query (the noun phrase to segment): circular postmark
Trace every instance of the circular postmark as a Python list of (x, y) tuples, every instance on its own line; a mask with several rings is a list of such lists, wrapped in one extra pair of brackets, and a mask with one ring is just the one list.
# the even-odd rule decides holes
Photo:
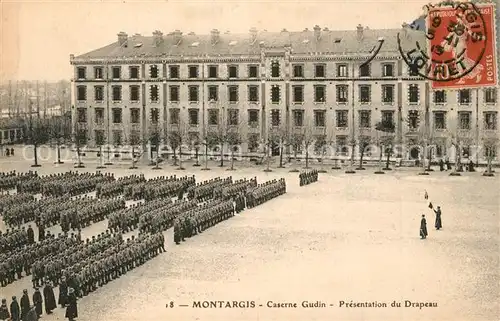
[[(397, 37), (398, 49), (402, 58), (410, 69), (412, 75), (422, 77), (432, 81), (445, 82), (459, 79), (471, 73), (479, 64), (485, 53), (487, 44), (487, 29), (480, 9), (475, 4), (468, 2), (447, 2), (442, 5), (426, 5), (424, 8), (426, 12), (423, 19), (426, 19), (427, 29), (416, 40), (407, 34), (402, 36), (398, 33)], [(411, 50), (404, 50), (404, 44)]]

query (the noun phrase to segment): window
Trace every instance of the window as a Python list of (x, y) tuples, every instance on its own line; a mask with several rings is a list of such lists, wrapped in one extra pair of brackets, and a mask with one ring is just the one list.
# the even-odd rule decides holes
[(122, 99), (122, 87), (120, 86), (112, 86), (112, 100), (115, 101), (121, 101)]
[(169, 70), (170, 78), (173, 79), (178, 79), (179, 77), (179, 66), (173, 65), (175, 66), (169, 66)]
[(298, 78), (303, 78), (304, 76), (303, 69), (303, 65), (293, 65), (293, 77)]
[(279, 103), (280, 101), (280, 87), (277, 85), (273, 85), (271, 88), (271, 102), (274, 103)]
[(360, 110), (360, 115), (359, 124), (360, 128), (370, 128), (371, 126), (371, 111), (363, 110), (361, 112)]
[(340, 154), (341, 155), (346, 156), (348, 152), (347, 141), (347, 136), (343, 135), (337, 135), (336, 138), (336, 149)]
[(129, 69), (130, 73), (129, 76), (130, 74), (130, 79), (138, 79), (139, 77), (139, 67), (135, 66), (131, 66)]
[(314, 112), (314, 118), (315, 126), (318, 127), (325, 127), (325, 116), (326, 112), (323, 110), (317, 110), (315, 111)]
[(150, 68), (150, 78), (151, 78), (155, 79), (159, 77), (159, 70), (157, 65), (151, 65)]
[(176, 108), (173, 108), (169, 110), (170, 118), (170, 124), (174, 125), (178, 125), (179, 123), (179, 119), (180, 109)]
[(77, 79), (86, 79), (86, 68), (84, 67), (78, 67), (77, 70)]
[(150, 100), (153, 102), (158, 102), (159, 100), (159, 89), (158, 85), (150, 85)]
[(348, 75), (348, 68), (347, 64), (338, 64), (337, 67), (337, 77), (347, 77)]
[(348, 102), (348, 85), (336, 85), (336, 99), (337, 103), (342, 104), (344, 104)]
[(259, 97), (258, 92), (258, 86), (254, 85), (250, 85), (249, 87), (248, 85), (248, 98), (249, 102), (258, 102)]
[(209, 100), (210, 101), (214, 101), (214, 102), (218, 101), (218, 86), (214, 85), (210, 85), (212, 86), (208, 86)]
[(410, 84), (408, 88), (408, 100), (410, 104), (418, 104), (419, 102), (419, 86), (416, 84)]
[(371, 73), (371, 67), (369, 63), (368, 64), (364, 64), (360, 66), (359, 71), (360, 78), (361, 77), (370, 77)]
[(218, 125), (219, 121), (219, 110), (217, 109), (209, 109), (208, 112), (208, 124), (211, 125)]
[(238, 102), (239, 97), (238, 96), (238, 86), (228, 86), (228, 90), (229, 100), (230, 103), (234, 103)]
[(95, 123), (100, 125), (104, 123), (104, 108), (95, 108)]
[(251, 78), (258, 78), (258, 66), (254, 65), (250, 65), (248, 68), (248, 77)]
[(118, 146), (122, 144), (122, 131), (120, 130), (113, 130), (113, 142), (115, 146)]
[(418, 128), (419, 124), (419, 115), (418, 111), (414, 110), (408, 112), (408, 126), (410, 130), (415, 130)]
[(458, 113), (459, 119), (459, 128), (463, 130), (468, 130), (470, 129), (471, 113), (469, 112), (460, 112)]
[(97, 145), (103, 145), (105, 142), (105, 131), (103, 130), (95, 130), (94, 132), (95, 140)]
[(238, 76), (238, 67), (236, 66), (228, 66), (228, 77), (231, 78), (237, 78)]
[(390, 63), (387, 63), (382, 65), (382, 73), (383, 77), (393, 77), (394, 75), (394, 64)]
[(341, 128), (347, 128), (348, 126), (348, 111), (346, 110), (340, 110), (336, 111), (336, 127)]
[(304, 111), (302, 110), (294, 110), (293, 112), (293, 116), (294, 126), (297, 127), (302, 127), (304, 122)]
[(293, 86), (293, 102), (296, 103), (303, 103), (304, 101), (304, 92), (303, 94), (304, 87), (300, 85), (296, 86)]
[(199, 110), (197, 109), (189, 109), (188, 114), (189, 112), (189, 125), (193, 126), (197, 126), (199, 123)]
[(121, 124), (122, 122), (122, 112), (121, 108), (113, 108), (112, 111), (112, 120), (113, 124)]
[(94, 86), (94, 100), (97, 101), (103, 101), (104, 99), (104, 87), (102, 86)]
[(227, 113), (227, 125), (232, 126), (237, 126), (239, 123), (239, 110), (237, 109), (228, 109)]
[(259, 122), (259, 110), (248, 110), (248, 125), (253, 128), (257, 127)]
[(371, 86), (369, 85), (360, 85), (359, 88), (359, 102), (363, 104), (367, 104), (371, 102)]
[(446, 103), (446, 92), (443, 90), (438, 90), (434, 92), (434, 103), (438, 104), (442, 104)]
[(103, 67), (95, 67), (94, 70), (94, 78), (97, 79), (103, 79)]
[(484, 112), (485, 129), (488, 130), (496, 130), (497, 128), (497, 112)]
[(86, 86), (77, 86), (77, 100), (80, 101), (85, 101), (87, 98), (87, 90)]
[(135, 85), (129, 87), (130, 89), (130, 101), (135, 102), (139, 101), (139, 95), (140, 87)]
[(409, 76), (416, 77), (414, 76), (419, 76), (419, 74), (418, 67), (414, 66), (412, 67), (408, 67), (408, 72)]
[(189, 66), (188, 68), (189, 74), (189, 78), (197, 78), (198, 76), (198, 66)]
[(277, 61), (273, 61), (271, 64), (271, 77), (280, 77), (280, 63)]
[(280, 111), (275, 109), (273, 110), (271, 110), (271, 125), (274, 126), (279, 126), (280, 124)]
[(497, 89), (495, 88), (486, 88), (484, 92), (484, 97), (485, 103), (490, 104), (495, 104), (497, 100)]
[(315, 102), (324, 103), (326, 100), (326, 86), (322, 85), (315, 85), (314, 88), (314, 100)]
[(197, 102), (199, 101), (199, 97), (198, 92), (199, 94), (199, 90), (198, 86), (188, 86), (189, 92), (189, 102)]
[(434, 128), (438, 130), (442, 130), (446, 129), (446, 123), (445, 112), (434, 112)]
[(169, 87), (170, 95), (169, 100), (172, 102), (179, 102), (179, 86), (171, 86)]
[(216, 66), (208, 66), (208, 78), (217, 78), (218, 76), (218, 67)]
[(325, 76), (325, 72), (326, 66), (323, 64), (316, 64), (315, 67), (315, 77), (318, 78), (324, 78)]
[(394, 112), (392, 111), (382, 111), (381, 113), (382, 119), (381, 119), (384, 126), (385, 127), (394, 127)]
[(158, 123), (159, 119), (159, 109), (157, 108), (151, 108), (150, 113), (151, 122), (154, 124)]
[(468, 89), (463, 89), (458, 91), (459, 103), (461, 105), (466, 105), (471, 103), (471, 91)]
[(78, 122), (82, 123), (86, 123), (87, 121), (87, 110), (84, 108), (77, 108), (77, 116)]
[(382, 85), (382, 101), (383, 103), (387, 103), (389, 104), (394, 102), (394, 85)]
[(113, 66), (115, 67), (112, 67), (112, 78), (115, 79), (120, 79), (121, 77), (121, 67), (117, 66)]
[(139, 108), (130, 108), (130, 119), (132, 124), (139, 124), (140, 122), (140, 112)]

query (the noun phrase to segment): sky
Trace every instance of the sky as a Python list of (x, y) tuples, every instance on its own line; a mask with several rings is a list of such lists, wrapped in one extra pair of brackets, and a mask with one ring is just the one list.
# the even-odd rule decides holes
[(372, 29), (385, 28), (400, 28), (403, 22), (411, 22), (423, 12), (422, 7), (429, 0), (379, 0), (281, 1), (239, 1), (233, 0), (217, 1), (79, 1), (18, 1), (0, 0), (0, 14), (1, 18), (0, 31), (0, 82), (11, 80), (41, 80), (54, 81), (71, 78), (70, 54), (80, 55), (116, 41), (118, 32), (123, 31), (130, 35), (137, 33), (150, 36), (154, 30), (160, 30), (165, 34), (177, 29), (185, 33), (208, 34), (214, 27), (222, 32), (228, 30), (234, 33), (247, 33), (252, 26), (260, 30), (280, 31), (284, 28), (290, 31), (300, 31), (306, 28), (312, 29), (314, 25), (340, 30), (354, 30), (359, 23)]

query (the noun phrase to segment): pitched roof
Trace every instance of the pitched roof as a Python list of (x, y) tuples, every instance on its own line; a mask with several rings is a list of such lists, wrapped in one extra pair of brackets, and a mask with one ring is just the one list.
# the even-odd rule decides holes
[(255, 41), (251, 39), (250, 34), (242, 34), (220, 33), (218, 42), (214, 46), (211, 42), (211, 35), (200, 35), (192, 34), (182, 35), (181, 43), (176, 43), (174, 32), (163, 36), (163, 41), (156, 47), (155, 42), (155, 37), (138, 35), (129, 36), (125, 45), (120, 45), (118, 41), (93, 51), (77, 56), (76, 59), (108, 58), (156, 57), (187, 56), (230, 56), (234, 55), (245, 56), (260, 55), (261, 47), (270, 48), (282, 48), (290, 45), (293, 54), (324, 53), (338, 54), (369, 53), (377, 43), (379, 37), (384, 37), (384, 44), (380, 53), (398, 53), (397, 38), (398, 33), (405, 34), (402, 41), (408, 45), (413, 45), (417, 39), (424, 43), (425, 35), (421, 32), (409, 29), (383, 29), (373, 30), (364, 28), (362, 40), (358, 40), (357, 30), (343, 30), (338, 31), (322, 30), (320, 39), (316, 40), (313, 30), (306, 30), (299, 32), (270, 32), (264, 31), (258, 32)]

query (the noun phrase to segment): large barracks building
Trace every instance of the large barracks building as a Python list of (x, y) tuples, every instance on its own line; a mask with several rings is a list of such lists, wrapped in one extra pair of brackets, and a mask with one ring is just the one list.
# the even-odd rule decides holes
[[(443, 157), (457, 139), (462, 143), (464, 156), (472, 153), (468, 148), (484, 141), (498, 140), (498, 88), (474, 90), (432, 91), (422, 77), (412, 73), (401, 57), (397, 39), (399, 33), (403, 47), (410, 51), (418, 40), (424, 44), (424, 34), (408, 28), (389, 30), (373, 30), (359, 25), (352, 30), (335, 31), (315, 26), (312, 30), (271, 32), (252, 29), (246, 35), (214, 30), (204, 35), (176, 31), (166, 34), (156, 30), (151, 36), (119, 34), (115, 43), (79, 56), (71, 55), (71, 63), (74, 67), (73, 94), (73, 120), (77, 130), (84, 131), (90, 147), (99, 141), (118, 146), (127, 144), (131, 137), (139, 137), (146, 142), (153, 132), (158, 132), (166, 144), (171, 132), (181, 133), (187, 145), (222, 132), (239, 132), (242, 153), (260, 152), (267, 141), (273, 140), (273, 155), (279, 152), (277, 136), (288, 146), (300, 136), (304, 140), (321, 141), (331, 146), (348, 146), (355, 142), (392, 138), (393, 142), (408, 147), (401, 156), (404, 160), (418, 157), (418, 149), (409, 147), (426, 143), (436, 145), (434, 157)], [(382, 38), (384, 42), (379, 53), (369, 64), (361, 66), (377, 47)], [(393, 124), (393, 131), (382, 132), (374, 128), (379, 123)], [(486, 150), (478, 156), (480, 161), (485, 159)], [(496, 156), (496, 148), (491, 148), (492, 153)]]

